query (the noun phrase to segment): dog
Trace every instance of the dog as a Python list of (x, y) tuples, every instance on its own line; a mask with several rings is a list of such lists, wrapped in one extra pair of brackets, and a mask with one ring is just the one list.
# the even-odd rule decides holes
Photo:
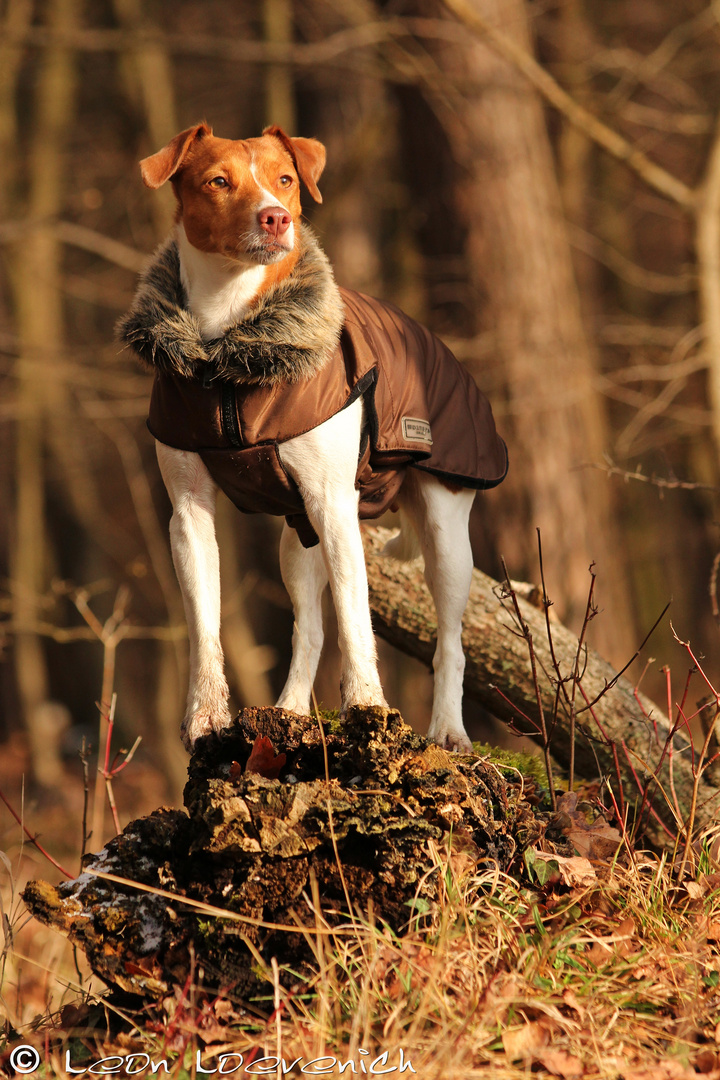
[[(179, 133), (168, 145), (140, 163), (143, 182), (153, 190), (170, 181), (177, 201), (175, 230), (142, 278), (133, 306), (118, 326), (120, 335), (155, 372), (149, 426), (156, 439), (158, 463), (172, 504), (171, 546), (189, 630), (190, 682), (181, 738), (190, 751), (200, 737), (223, 730), (231, 720), (220, 638), (220, 576), (213, 515), (218, 486), (242, 509), (286, 515), (280, 543), (280, 571), (292, 602), (295, 619), (290, 670), (276, 707), (307, 715), (323, 640), (321, 597), (328, 580), (336, 608), (342, 664), (341, 706), (387, 706), (379, 678), (359, 518), (376, 517), (389, 507), (399, 509), (404, 528), (385, 550), (398, 558), (424, 555), (425, 575), (437, 612), (433, 708), (427, 738), (451, 751), (473, 750), (462, 721), (464, 657), (460, 633), (474, 567), (467, 526), (476, 490), (499, 484), (508, 469), (505, 445), (496, 433), (489, 404), (459, 363), (436, 337), (392, 306), (337, 287), (326, 257), (301, 218), (300, 182), (317, 202), (323, 201), (317, 185), (327, 160), (324, 146), (316, 139), (289, 137), (277, 125), (248, 140), (219, 139), (204, 122)], [(418, 537), (413, 547), (407, 536), (408, 523)]]

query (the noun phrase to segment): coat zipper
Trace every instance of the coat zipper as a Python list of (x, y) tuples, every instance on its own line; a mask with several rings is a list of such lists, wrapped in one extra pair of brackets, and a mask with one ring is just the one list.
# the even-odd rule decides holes
[(224, 435), (232, 447), (241, 448), (243, 444), (238, 424), (235, 400), (235, 391), (232, 384), (225, 383), (221, 385), (220, 395), (221, 426)]

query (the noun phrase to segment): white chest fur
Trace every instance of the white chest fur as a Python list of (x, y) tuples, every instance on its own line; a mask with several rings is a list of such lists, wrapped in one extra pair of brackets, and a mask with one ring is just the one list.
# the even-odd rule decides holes
[(210, 340), (221, 335), (230, 325), (245, 317), (252, 301), (262, 287), (267, 269), (264, 265), (239, 263), (220, 254), (203, 252), (193, 246), (188, 240), (183, 226), (179, 225), (177, 231), (177, 242), (180, 259), (181, 280), (186, 292), (190, 309), (198, 320), (203, 340)]

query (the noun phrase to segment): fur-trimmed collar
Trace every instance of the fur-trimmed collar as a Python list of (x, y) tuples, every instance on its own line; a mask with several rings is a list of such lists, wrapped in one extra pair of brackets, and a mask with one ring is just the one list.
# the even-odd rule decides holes
[(190, 311), (181, 279), (178, 249), (174, 238), (162, 245), (142, 277), (129, 312), (118, 321), (118, 337), (132, 348), (146, 365), (172, 375), (189, 378), (222, 379), (237, 384), (271, 385), (308, 379), (324, 367), (336, 349), (344, 319), (344, 306), (329, 263), (309, 227), (299, 226), (300, 257), (290, 276), (264, 292), (246, 318), (229, 327), (221, 336), (205, 342), (202, 338), (198, 321)]

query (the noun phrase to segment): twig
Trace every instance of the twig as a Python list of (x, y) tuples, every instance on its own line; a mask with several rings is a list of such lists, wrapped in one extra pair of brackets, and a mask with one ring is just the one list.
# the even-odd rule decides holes
[(677, 275), (668, 275), (649, 270), (634, 263), (615, 248), (571, 222), (567, 222), (566, 228), (571, 246), (589, 256), (610, 269), (622, 280), (651, 292), (665, 295), (686, 294), (694, 291), (698, 285), (695, 273), (684, 271)]
[[(590, 566), (591, 581), (583, 624), (576, 651), (572, 672), (569, 677), (563, 676), (555, 651), (549, 612), (551, 602), (548, 597), (545, 580), (541, 533), (538, 527), (537, 534), (539, 561), (547, 635), (552, 662), (558, 681), (554, 712), (554, 717), (557, 717), (560, 692), (564, 697), (569, 712), (570, 736), (570, 752), (568, 790), (572, 792), (574, 784), (576, 728), (576, 717), (575, 700), (577, 687), (582, 677), (579, 666), (588, 625), (597, 612), (593, 600), (595, 581), (595, 574)], [(570, 679), (572, 686), (572, 692), (568, 694), (566, 683)]]
[[(509, 707), (515, 711), (520, 717), (528, 723), (531, 729), (540, 734), (540, 729), (537, 723), (522, 710), (516, 706), (514, 702), (495, 684), (489, 684), (489, 689), (497, 693)], [(515, 727), (515, 733), (519, 735), (525, 735), (529, 732), (523, 732)]]
[(643, 473), (639, 467), (632, 471), (623, 469), (613, 463), (606, 455), (604, 463), (594, 462), (588, 462), (581, 465), (576, 468), (591, 468), (603, 471), (609, 475), (619, 477), (627, 482), (634, 481), (649, 484), (663, 490), (678, 490), (693, 491), (702, 490), (717, 493), (720, 489), (717, 485), (711, 485), (700, 483), (680, 480), (674, 477), (661, 477), (654, 474), (650, 475)]
[(685, 842), (682, 859), (677, 872), (678, 880), (682, 881), (686, 865), (690, 856), (694, 826), (697, 812), (699, 785), (702, 773), (706, 765), (705, 758), (714, 732), (715, 724), (720, 714), (719, 707), (712, 722), (709, 726), (699, 755), (698, 764), (692, 789), (691, 804), (685, 827)]
[(554, 811), (557, 806), (552, 765), (549, 746), (549, 740), (537, 671), (537, 667), (532, 632), (522, 616), (516, 594), (511, 584), (505, 560), (501, 557), (506, 589), (512, 600), (517, 621), (523, 637), (527, 644), (531, 667), (532, 678), (538, 707), (539, 723), (542, 739), (542, 748), (545, 761), (551, 805)]
[[(623, 784), (616, 742), (609, 737), (594, 710), (591, 703), (587, 707), (593, 720), (599, 731), (603, 741), (610, 751), (612, 756), (616, 776), (618, 784), (618, 790), (621, 806), (624, 806)], [(581, 683), (578, 683), (580, 692), (587, 704), (588, 698)]]
[(0, 788), (0, 798), (24, 832), (27, 838), (46, 859), (50, 862), (68, 879), (72, 879), (73, 875), (62, 866), (58, 861), (54, 859), (32, 834), (23, 822), (6, 797)]
[(651, 803), (645, 799), (645, 785), (642, 784), (632, 761), (631, 754), (623, 739), (621, 744), (630, 770), (635, 781), (638, 791), (643, 794), (643, 800), (637, 814), (634, 835), (637, 836), (640, 832), (642, 817), (645, 807), (647, 804), (648, 813), (654, 818), (670, 839), (676, 841), (676, 836), (674, 836), (666, 824), (664, 823)]
[(633, 655), (622, 668), (604, 687), (596, 696), (592, 701), (587, 704), (584, 709), (579, 710), (579, 713), (591, 708), (615, 686), (619, 680), (641, 653), (645, 646), (671, 606), (671, 602), (668, 602), (643, 640)]
[(79, 754), (82, 765), (83, 773), (83, 803), (82, 826), (82, 836), (80, 860), (80, 869), (82, 872), (82, 863), (86, 850), (86, 845), (90, 835), (87, 828), (88, 816), (89, 792), (89, 761), (85, 737), (83, 735), (81, 747)]
[[(572, 676), (572, 689), (570, 701), (570, 728), (571, 750), (569, 773), (568, 790), (572, 792), (574, 783), (576, 724), (576, 716), (575, 701), (577, 688), (581, 679), (579, 668), (581, 655), (584, 647), (588, 626), (597, 613), (597, 609), (594, 603), (594, 591), (596, 578), (592, 564), (589, 569), (591, 578), (585, 614), (576, 653)], [(622, 804), (622, 784), (619, 788), (619, 795)]]
[[(203, 913), (229, 921), (233, 921), (263, 929), (285, 931), (298, 934), (300, 928), (297, 924), (277, 923), (240, 914), (229, 909), (215, 906), (180, 893), (175, 893), (162, 888), (146, 884), (121, 876), (95, 869), (90, 865), (85, 872), (101, 879), (145, 892), (194, 909)], [(356, 927), (340, 925), (318, 931), (329, 936), (355, 936)]]
[(682, 882), (686, 867), (690, 858), (693, 834), (697, 811), (700, 780), (706, 764), (705, 760), (720, 712), (720, 695), (711, 682), (694, 654), (689, 641), (682, 641), (675, 631), (671, 622), (670, 626), (675, 640), (685, 648), (692, 661), (694, 666), (706, 684), (714, 700), (715, 706), (715, 715), (712, 722), (708, 725), (702, 747), (696, 763), (693, 768), (694, 781), (692, 788), (690, 810), (684, 826), (685, 840), (682, 857), (677, 872), (677, 878)]
[(108, 801), (112, 813), (117, 835), (121, 833), (121, 829), (112, 784), (112, 774), (109, 767), (109, 759), (117, 697), (117, 693), (113, 693), (107, 720), (107, 730), (105, 754), (105, 764), (102, 773), (104, 779)]
[(125, 755), (121, 763), (116, 765), (118, 754), (110, 765), (110, 755), (117, 695), (113, 694), (107, 721), (107, 731), (104, 768), (100, 771), (105, 782), (108, 801), (111, 809), (116, 830), (116, 834), (120, 834), (121, 830), (112, 784), (112, 780), (129, 764), (142, 740), (142, 736), (138, 736), (129, 752), (123, 751), (118, 752)]

